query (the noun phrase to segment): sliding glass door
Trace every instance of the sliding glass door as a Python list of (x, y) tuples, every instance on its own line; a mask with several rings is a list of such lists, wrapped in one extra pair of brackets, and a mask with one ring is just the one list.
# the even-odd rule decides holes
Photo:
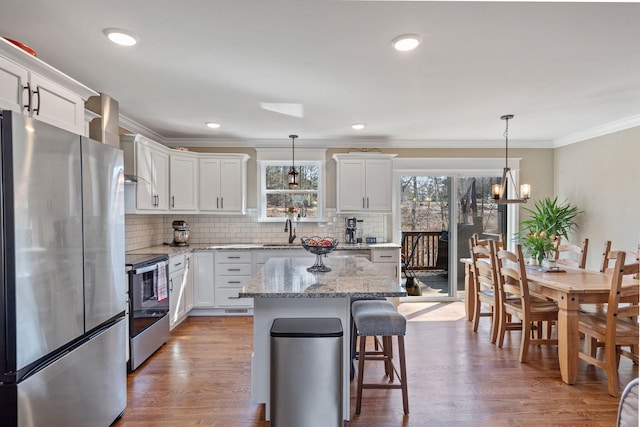
[(403, 283), (411, 296), (405, 300), (412, 301), (458, 299), (464, 297), (464, 268), (459, 259), (469, 257), (469, 239), (474, 233), (483, 239), (498, 239), (501, 234), (506, 234), (506, 206), (496, 204), (492, 198), (491, 185), (499, 182), (501, 175), (495, 174), (468, 173), (453, 171), (449, 174), (433, 174), (426, 171), (396, 172), (396, 182), (399, 181), (398, 216), (396, 223), (400, 231), (396, 237), (402, 247), (403, 263), (406, 267), (403, 276)]

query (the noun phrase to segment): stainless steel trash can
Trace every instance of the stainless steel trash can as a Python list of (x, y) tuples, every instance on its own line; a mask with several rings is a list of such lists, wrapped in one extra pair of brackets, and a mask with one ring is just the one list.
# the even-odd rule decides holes
[(343, 426), (342, 387), (343, 379), (342, 364), (343, 346), (343, 332), (340, 318), (278, 318), (272, 323), (270, 349), (271, 364), (270, 379), (270, 418), (272, 427), (314, 427)]

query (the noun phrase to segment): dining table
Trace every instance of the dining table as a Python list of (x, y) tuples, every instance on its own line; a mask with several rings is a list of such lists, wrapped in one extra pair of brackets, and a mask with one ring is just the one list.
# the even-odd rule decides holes
[[(550, 299), (557, 302), (559, 308), (557, 329), (558, 345), (558, 356), (562, 380), (568, 384), (575, 384), (578, 368), (580, 342), (579, 329), (579, 310), (581, 304), (596, 304), (607, 303), (611, 286), (612, 274), (566, 266), (562, 266), (560, 270), (548, 270), (541, 268), (527, 268), (526, 273), (530, 292)], [(638, 301), (640, 288), (638, 279), (631, 276), (624, 276), (621, 289), (620, 301)]]
[[(526, 266), (526, 274), (530, 292), (555, 301), (559, 306), (557, 329), (559, 366), (563, 382), (570, 384), (575, 384), (577, 376), (580, 344), (579, 323), (580, 305), (585, 304), (606, 304), (608, 300), (612, 278), (610, 273), (564, 266), (556, 270), (550, 270), (542, 267)], [(473, 263), (471, 258), (463, 258), (459, 260), (465, 265), (465, 308), (468, 321), (473, 319), (476, 299), (473, 272)], [(631, 276), (624, 276), (622, 284), (621, 301), (638, 301), (640, 293), (639, 279)]]

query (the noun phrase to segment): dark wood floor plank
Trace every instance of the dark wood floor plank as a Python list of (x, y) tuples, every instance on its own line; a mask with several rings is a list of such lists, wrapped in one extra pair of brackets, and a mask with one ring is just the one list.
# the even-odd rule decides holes
[[(352, 383), (351, 426), (383, 427), (418, 426), (614, 426), (619, 399), (608, 396), (605, 372), (580, 362), (577, 383), (571, 386), (561, 382), (556, 346), (532, 346), (527, 364), (518, 363), (519, 332), (511, 332), (501, 350), (488, 341), (488, 319), (482, 319), (478, 333), (471, 332), (471, 323), (464, 320), (463, 303), (401, 304), (401, 310), (408, 318), (406, 342), (410, 415), (403, 415), (401, 390), (365, 390), (361, 415), (355, 415), (355, 382)], [(250, 426), (261, 427), (270, 425), (264, 419), (264, 407), (251, 401), (252, 317), (190, 317), (174, 331), (169, 342), (128, 378), (128, 405), (122, 418), (114, 424), (119, 427), (140, 426)], [(619, 377), (622, 385), (639, 375), (637, 367), (623, 357)], [(370, 362), (366, 369), (367, 380), (384, 379), (383, 363)]]

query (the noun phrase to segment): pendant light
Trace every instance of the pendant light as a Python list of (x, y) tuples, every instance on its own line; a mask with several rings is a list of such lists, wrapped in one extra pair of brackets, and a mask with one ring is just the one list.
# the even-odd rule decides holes
[(299, 185), (298, 177), (299, 175), (295, 168), (295, 139), (299, 136), (295, 135), (288, 135), (292, 140), (292, 165), (288, 173), (288, 184), (289, 188), (297, 188)]
[[(505, 136), (505, 166), (503, 170), (503, 174), (501, 184), (494, 184), (492, 187), (492, 192), (494, 200), (499, 204), (522, 203), (526, 203), (530, 197), (531, 190), (530, 185), (526, 184), (521, 185), (519, 193), (512, 175), (511, 170), (508, 166), (508, 121), (514, 117), (512, 114), (501, 116), (501, 119), (506, 121), (504, 136)], [(508, 198), (508, 192), (509, 181), (510, 181), (516, 198)]]

